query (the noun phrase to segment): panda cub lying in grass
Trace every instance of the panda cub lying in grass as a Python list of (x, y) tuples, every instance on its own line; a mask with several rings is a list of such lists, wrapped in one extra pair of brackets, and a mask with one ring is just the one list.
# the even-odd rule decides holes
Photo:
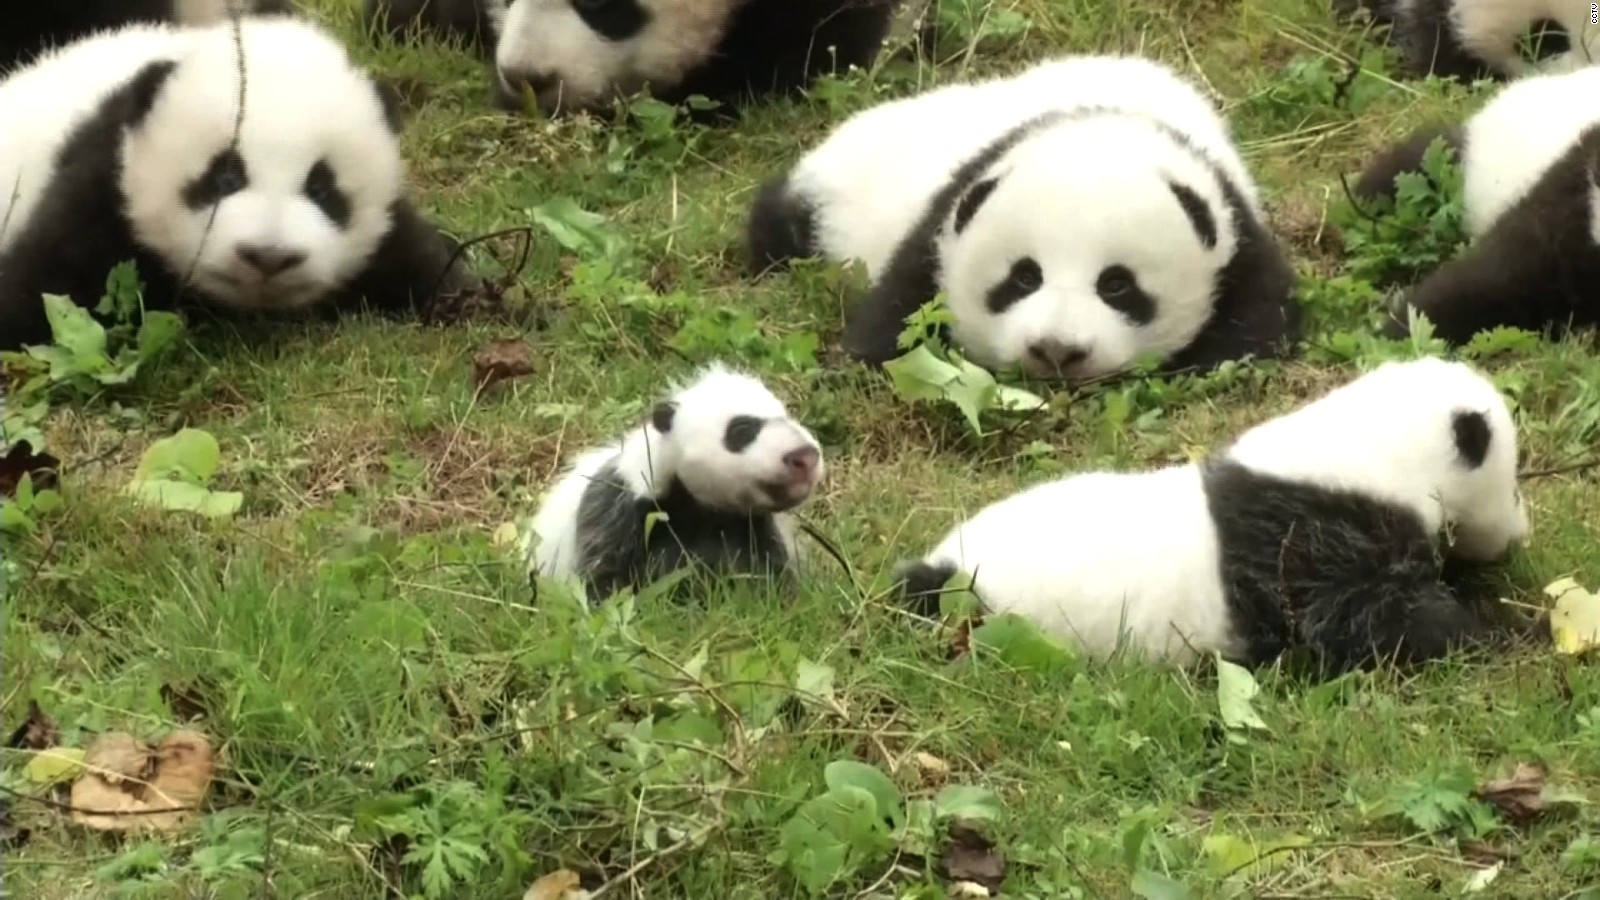
[(1401, 72), (1411, 77), (1435, 76), (1471, 80), (1486, 78), (1510, 79), (1538, 72), (1562, 72), (1588, 65), (1600, 44), (1594, 36), (1600, 33), (1590, 3), (1563, 0), (1334, 0), (1335, 13), (1351, 18), (1364, 9), (1374, 23), (1389, 25), (1391, 37), (1401, 54)]
[(580, 582), (591, 601), (599, 601), (624, 588), (637, 589), (685, 565), (698, 563), (715, 574), (774, 574), (790, 571), (800, 558), (789, 511), (808, 501), (823, 478), (825, 466), (817, 440), (758, 379), (713, 363), (653, 408), (646, 420), (629, 431), (619, 443), (584, 452), (545, 496), (522, 541), (528, 574)]
[(397, 108), (331, 34), (296, 16), (246, 18), (237, 30), (229, 23), (200, 28), (134, 24), (52, 50), (0, 82), (0, 350), (45, 341), (50, 335), (41, 294), (63, 294), (91, 309), (100, 301), (110, 269), (131, 258), (145, 285), (145, 306), (164, 309), (195, 299), (215, 310), (278, 312), (370, 306), (402, 312), (474, 281), (462, 264), (447, 270), (455, 246), (417, 212), (405, 195)]
[(1426, 315), (1438, 336), (1453, 344), (1466, 343), (1479, 331), (1505, 326), (1555, 333), (1600, 325), (1600, 115), (1600, 66), (1569, 73), (1532, 76), (1507, 84), (1461, 127), (1426, 127), (1377, 155), (1368, 165), (1353, 191), (1359, 200), (1395, 196), (1397, 175), (1420, 170), (1427, 146), (1439, 137), (1454, 150), (1461, 168), (1463, 220), (1470, 246), (1418, 282), (1386, 324), (1385, 335), (1398, 338), (1409, 332), (1407, 306)]
[(696, 93), (723, 104), (729, 113), (756, 97), (786, 93), (805, 87), (821, 73), (868, 67), (878, 55), (899, 0), (364, 0), (366, 22), (398, 38), (419, 27), (483, 52), (492, 48), (495, 66), (494, 89), (498, 103), (512, 111), (522, 110), (526, 90), (545, 114), (596, 109), (647, 86), (654, 98), (675, 104)]
[(1123, 370), (1152, 355), (1171, 369), (1205, 369), (1229, 359), (1278, 355), (1299, 338), (1301, 322), (1293, 268), (1266, 228), (1258, 191), (1213, 104), (1165, 65), (1140, 57), (1082, 56), (1043, 62), (1011, 77), (951, 85), (870, 108), (846, 120), (786, 174), (762, 185), (749, 216), (747, 240), (751, 267), (759, 273), (804, 256), (862, 262), (873, 285), (845, 324), (844, 348), (859, 360), (878, 365), (900, 354), (897, 340), (911, 313), (943, 291), (953, 316), (952, 337), (970, 359), (992, 369), (1018, 364), (1032, 374), (1078, 381)]
[(1016, 613), (1103, 659), (1126, 637), (1135, 654), (1186, 664), (1213, 650), (1244, 665), (1268, 664), (1289, 649), (1307, 647), (1323, 675), (1368, 666), (1381, 657), (1413, 662), (1435, 658), (1475, 634), (1476, 618), (1441, 580), (1436, 540), (1446, 529), (1452, 537), (1446, 552), (1466, 561), (1494, 561), (1530, 532), (1516, 477), (1518, 435), (1506, 402), (1491, 382), (1462, 363), (1423, 359), (1385, 364), (1289, 414), (1256, 426), (1223, 451), (1194, 464), (1137, 473), (1091, 472), (1035, 486), (990, 505), (952, 531), (927, 557), (898, 569), (906, 600), (926, 614), (937, 609), (937, 591), (959, 571), (972, 575), (972, 591), (992, 613)]

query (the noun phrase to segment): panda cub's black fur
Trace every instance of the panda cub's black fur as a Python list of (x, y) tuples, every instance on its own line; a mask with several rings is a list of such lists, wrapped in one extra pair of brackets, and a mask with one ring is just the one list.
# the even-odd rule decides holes
[[(72, 42), (93, 32), (135, 23), (205, 24), (226, 15), (230, 0), (69, 0), (13, 0), (0, 22), (0, 74), (25, 64), (47, 48)], [(288, 13), (294, 9), (291, 0), (231, 0), (233, 6), (245, 13)]]

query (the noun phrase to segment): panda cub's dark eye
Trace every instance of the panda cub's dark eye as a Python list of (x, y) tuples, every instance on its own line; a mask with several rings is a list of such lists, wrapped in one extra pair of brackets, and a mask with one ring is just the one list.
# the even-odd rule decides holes
[(755, 416), (741, 415), (732, 418), (727, 424), (723, 441), (725, 448), (732, 453), (740, 453), (754, 442), (764, 427), (764, 420)]
[(1096, 291), (1104, 303), (1136, 325), (1144, 326), (1155, 318), (1155, 304), (1153, 299), (1143, 291), (1131, 270), (1121, 265), (1111, 265), (1102, 270), (1097, 278)]
[(230, 148), (217, 154), (204, 172), (184, 189), (184, 201), (191, 209), (198, 210), (214, 205), (224, 198), (245, 188), (248, 183), (247, 174), (244, 161), (236, 151)]
[(1036, 260), (1030, 257), (1024, 257), (1013, 263), (1005, 279), (991, 289), (987, 298), (987, 305), (992, 314), (999, 315), (1016, 303), (1040, 289), (1044, 281), (1042, 269)]
[(320, 160), (310, 169), (303, 187), (303, 193), (327, 215), (330, 220), (342, 228), (348, 223), (350, 216), (350, 201), (339, 187), (335, 173), (325, 160)]

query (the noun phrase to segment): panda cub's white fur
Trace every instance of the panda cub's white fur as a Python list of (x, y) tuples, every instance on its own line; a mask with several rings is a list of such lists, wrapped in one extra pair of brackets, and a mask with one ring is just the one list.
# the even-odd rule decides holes
[[(522, 553), (529, 573), (584, 585), (593, 601), (626, 586), (637, 588), (691, 561), (721, 572), (785, 571), (802, 559), (789, 511), (808, 500), (824, 476), (825, 467), (817, 440), (757, 378), (713, 362), (687, 384), (677, 387), (619, 442), (584, 452), (548, 491), (522, 537)], [(645, 517), (658, 512), (666, 515), (649, 527)]]
[(896, 354), (895, 341), (907, 315), (943, 291), (953, 316), (952, 337), (973, 360), (992, 369), (1017, 364), (1037, 375), (1086, 379), (1125, 369), (1146, 356), (1197, 366), (1283, 348), (1299, 330), (1291, 267), (1264, 228), (1259, 193), (1212, 102), (1163, 63), (1132, 56), (1081, 56), (1046, 61), (1013, 76), (952, 85), (880, 105), (852, 116), (758, 195), (749, 224), (750, 263), (758, 271), (804, 255), (862, 263), (873, 286), (846, 327), (846, 350), (871, 364)]
[(42, 292), (62, 293), (92, 306), (112, 265), (133, 257), (146, 284), (146, 305), (161, 307), (190, 292), (218, 307), (242, 311), (295, 311), (336, 296), (390, 309), (429, 299), (428, 289), (444, 284), (449, 242), (415, 212), (406, 198), (396, 110), (334, 36), (308, 21), (286, 16), (244, 19), (237, 30), (229, 23), (197, 28), (141, 24), (98, 34), (47, 53), (0, 83), (0, 119), (10, 124), (0, 137), (0, 321), (6, 324), (0, 347), (47, 335), (38, 298)]
[(1134, 473), (1092, 472), (1041, 484), (991, 504), (952, 531), (922, 561), (901, 568), (909, 596), (923, 602), (957, 571), (972, 576), (972, 589), (990, 612), (1019, 614), (1101, 660), (1123, 645), (1136, 655), (1186, 664), (1212, 651), (1252, 664), (1266, 663), (1296, 643), (1309, 645), (1334, 672), (1361, 665), (1388, 651), (1434, 657), (1473, 631), (1465, 608), (1438, 582), (1433, 543), (1441, 531), (1450, 533), (1450, 553), (1464, 560), (1494, 561), (1530, 533), (1516, 481), (1517, 431), (1504, 399), (1487, 379), (1461, 363), (1424, 359), (1385, 364), (1293, 412), (1252, 428), (1226, 449), (1200, 463)]

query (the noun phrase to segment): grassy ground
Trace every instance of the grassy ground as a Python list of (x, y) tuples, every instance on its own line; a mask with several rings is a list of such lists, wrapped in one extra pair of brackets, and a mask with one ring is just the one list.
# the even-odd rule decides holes
[[(519, 897), (535, 876), (566, 868), (603, 896), (780, 898), (844, 873), (825, 893), (840, 897), (944, 897), (942, 869), (1007, 860), (1005, 897), (1348, 897), (1577, 896), (1600, 877), (1597, 812), (1574, 803), (1521, 819), (1472, 793), (1525, 762), (1545, 766), (1551, 790), (1600, 797), (1600, 676), (1535, 644), (1500, 657), (1310, 686), (1264, 671), (1254, 706), (1268, 730), (1220, 728), (1217, 677), (1117, 662), (1097, 667), (1012, 639), (1007, 653), (947, 658), (964, 638), (914, 625), (878, 597), (888, 569), (986, 502), (1066, 469), (1169, 463), (1295, 405), (1402, 347), (1367, 342), (1377, 295), (1346, 266), (1331, 220), (1364, 153), (1429, 117), (1464, 115), (1483, 94), (1388, 80), (1389, 58), (1330, 20), (1320, 0), (1005, 0), (955, 17), (938, 66), (900, 61), (714, 132), (648, 117), (631, 127), (509, 120), (489, 108), (480, 64), (442, 49), (375, 49), (358, 36), (355, 0), (315, 0), (315, 9), (383, 73), (415, 85), (407, 146), (419, 194), (463, 235), (533, 224), (533, 252), (513, 296), (515, 319), (436, 327), (368, 322), (284, 331), (263, 344), (207, 333), (115, 393), (53, 405), (45, 445), (65, 462), (60, 509), (34, 512), (32, 531), (5, 534), (4, 719), (9, 732), (35, 699), (73, 747), (110, 728), (156, 737), (189, 716), (226, 751), (210, 815), (177, 837), (113, 842), (65, 825), (41, 802), (10, 796), (6, 888), (15, 896)], [(1304, 359), (1198, 379), (1134, 382), (1079, 396), (1055, 393), (1050, 411), (976, 439), (952, 407), (906, 402), (883, 379), (838, 361), (841, 282), (819, 268), (751, 284), (737, 274), (737, 251), (751, 189), (846, 113), (935, 80), (1007, 69), (1053, 52), (1136, 48), (1192, 71), (1222, 100), (1304, 274), (1314, 344)], [(816, 551), (816, 581), (795, 601), (742, 589), (688, 614), (647, 594), (585, 621), (557, 598), (538, 611), (491, 535), (526, 510), (565, 456), (628, 425), (668, 381), (716, 355), (756, 368), (825, 442), (830, 477), (808, 516), (850, 559), (856, 579)], [(1516, 399), (1528, 469), (1555, 467), (1591, 450), (1600, 431), (1600, 357), (1592, 343), (1507, 341), (1481, 361)], [(1543, 585), (1567, 573), (1600, 580), (1594, 561), (1600, 488), (1591, 472), (1528, 481), (1536, 540), (1501, 576), (1504, 597), (1540, 605)], [(224, 522), (137, 507), (120, 497), (144, 449), (182, 425), (207, 430), (221, 443), (214, 488), (243, 493), (240, 515)], [(910, 821), (891, 835), (868, 812), (802, 833), (795, 811), (833, 786), (875, 784), (846, 759), (889, 774)], [(534, 373), (479, 394), (470, 360), (487, 340), (521, 336), (531, 346)], [(978, 818), (995, 851), (941, 843), (946, 815)], [(3, 786), (33, 796), (22, 750), (6, 750)], [(577, 230), (570, 204), (603, 217)], [(1366, 68), (1342, 88), (1353, 53)]]

